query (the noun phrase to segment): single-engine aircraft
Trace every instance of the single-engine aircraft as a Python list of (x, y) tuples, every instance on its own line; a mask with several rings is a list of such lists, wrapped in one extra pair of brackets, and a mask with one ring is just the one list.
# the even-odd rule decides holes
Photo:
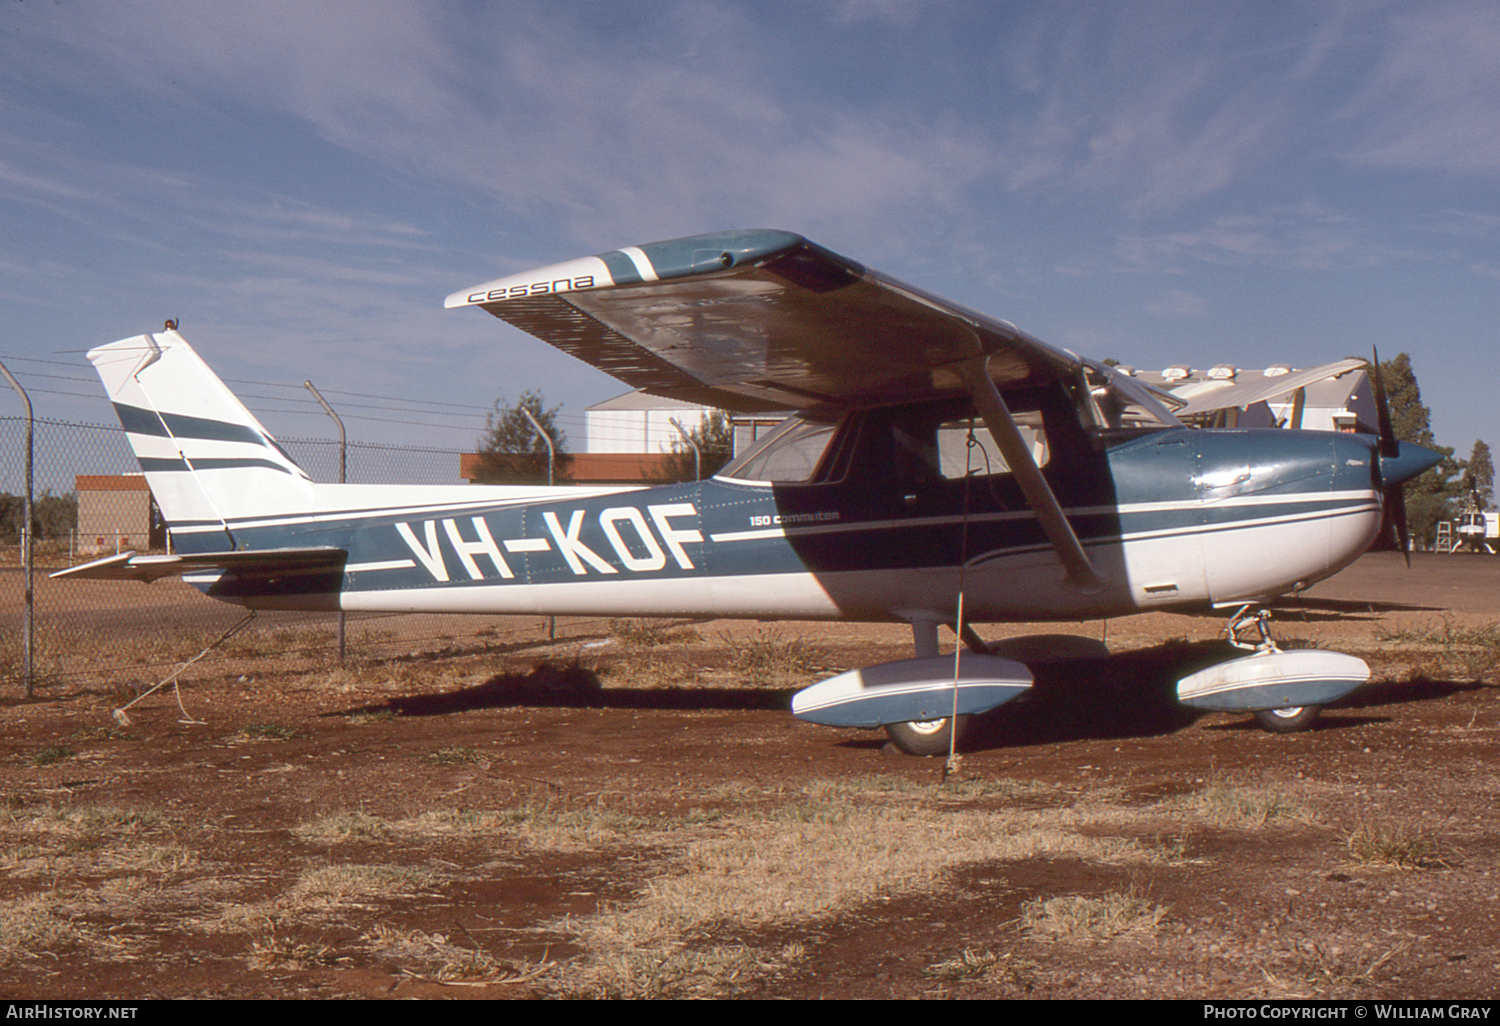
[[(1386, 494), (1439, 459), (1434, 452), (1393, 439), (1382, 396), (1380, 436), (1305, 431), (1186, 429), (1158, 393), (1112, 370), (779, 230), (718, 232), (625, 248), (491, 281), (448, 296), (447, 308), (480, 308), (647, 392), (743, 413), (794, 410), (795, 414), (711, 479), (658, 487), (375, 486), (314, 483), (171, 326), (99, 347), (90, 353), (172, 534), (172, 554), (121, 553), (60, 572), (68, 576), (149, 581), (177, 573), (215, 599), (262, 609), (904, 621), (913, 627), (915, 658), (854, 670), (798, 692), (792, 712), (812, 723), (886, 729), (897, 744), (915, 755), (947, 752), (967, 719), (1024, 693), (1033, 681), (1027, 664), (985, 643), (973, 625), (1005, 621), (1070, 621), (1184, 607), (1240, 608), (1230, 638), (1252, 653), (1182, 680), (1179, 700), (1200, 708), (1254, 712), (1274, 732), (1305, 728), (1321, 707), (1369, 678), (1362, 661), (1339, 653), (1277, 650), (1256, 605), (1335, 573), (1360, 556), (1380, 531)], [(952, 655), (938, 654), (941, 625), (963, 640)], [(1238, 640), (1251, 623), (1261, 627), (1259, 644)]]

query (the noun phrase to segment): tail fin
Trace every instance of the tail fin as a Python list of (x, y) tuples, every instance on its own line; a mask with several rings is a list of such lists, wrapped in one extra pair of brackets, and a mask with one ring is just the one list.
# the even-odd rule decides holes
[(87, 354), (101, 378), (158, 505), (181, 551), (215, 551), (237, 548), (234, 533), (236, 521), (311, 510), (314, 488), (311, 480), (175, 330), (123, 339), (94, 349)]

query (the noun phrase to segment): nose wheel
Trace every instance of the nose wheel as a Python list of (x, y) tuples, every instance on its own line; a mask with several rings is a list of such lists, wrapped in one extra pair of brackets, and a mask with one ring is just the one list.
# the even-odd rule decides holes
[[(1248, 605), (1240, 608), (1232, 618), (1227, 630), (1229, 640), (1234, 646), (1261, 654), (1279, 654), (1281, 650), (1275, 645), (1270, 626), (1271, 612), (1266, 609), (1251, 611), (1252, 607)], [(1271, 709), (1258, 709), (1253, 711), (1254, 717), (1264, 731), (1275, 734), (1290, 734), (1308, 729), (1319, 716), (1322, 706), (1314, 704)], [(1258, 630), (1260, 637), (1258, 644), (1241, 640), (1241, 633), (1253, 628)]]

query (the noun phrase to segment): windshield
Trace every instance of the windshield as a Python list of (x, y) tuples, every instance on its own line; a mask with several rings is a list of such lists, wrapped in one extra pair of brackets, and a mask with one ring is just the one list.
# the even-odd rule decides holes
[(1175, 398), (1160, 394), (1129, 377), (1093, 361), (1084, 361), (1084, 377), (1095, 427), (1106, 429), (1125, 429), (1150, 430), (1183, 426), (1166, 407), (1166, 401), (1171, 401), (1179, 407), (1184, 404)]

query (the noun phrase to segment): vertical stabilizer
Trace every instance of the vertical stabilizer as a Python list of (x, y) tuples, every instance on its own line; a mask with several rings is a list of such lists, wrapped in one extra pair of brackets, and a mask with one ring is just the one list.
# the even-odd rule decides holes
[(234, 549), (236, 521), (308, 511), (313, 507), (313, 482), (174, 329), (125, 339), (94, 349), (87, 354), (101, 378), (180, 552)]

